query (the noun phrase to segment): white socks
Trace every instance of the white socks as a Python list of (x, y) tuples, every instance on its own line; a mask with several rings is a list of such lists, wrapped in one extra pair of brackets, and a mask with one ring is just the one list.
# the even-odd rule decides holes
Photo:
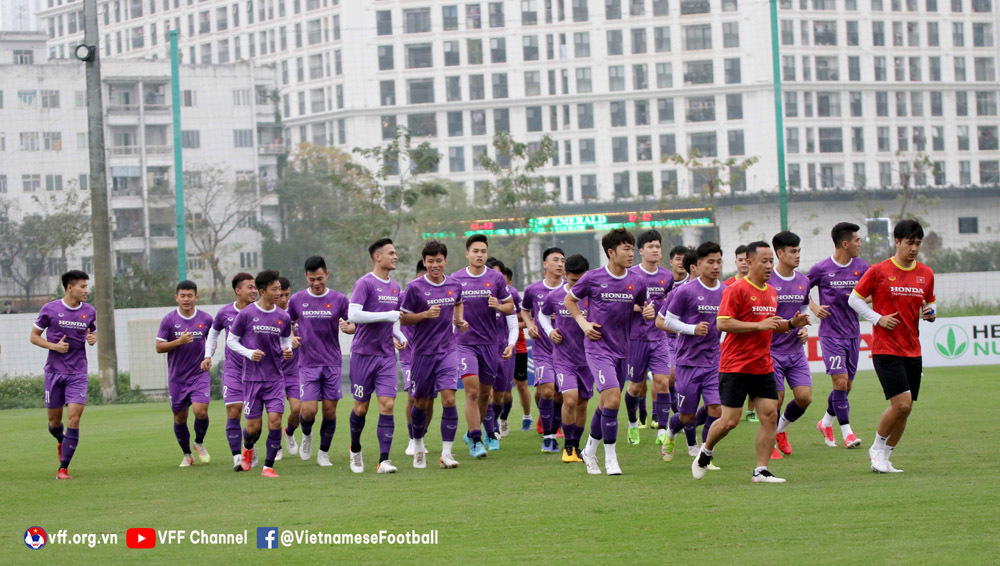
[(600, 441), (597, 440), (591, 436), (588, 436), (588, 439), (584, 449), (584, 453), (589, 457), (595, 456), (597, 446)]
[(841, 430), (844, 438), (846, 438), (851, 435), (854, 434), (850, 424), (845, 424), (841, 425)]
[(881, 451), (885, 450), (886, 446), (887, 437), (880, 436), (877, 431), (875, 435), (875, 440), (873, 444), (872, 448), (877, 451)]
[(604, 444), (605, 452), (605, 459), (612, 458), (616, 458), (616, 443), (614, 444)]
[(452, 447), (454, 443), (453, 441), (451, 442), (442, 442), (442, 456), (452, 456)]
[(791, 423), (791, 421), (789, 421), (782, 415), (779, 419), (776, 432), (779, 434), (784, 432)]
[(835, 416), (825, 412), (822, 418), (822, 427), (832, 427), (835, 419)]

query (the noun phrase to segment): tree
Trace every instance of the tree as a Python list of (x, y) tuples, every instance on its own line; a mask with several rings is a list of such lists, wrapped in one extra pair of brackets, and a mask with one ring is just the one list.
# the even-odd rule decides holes
[(53, 247), (58, 250), (60, 261), (58, 271), (63, 272), (68, 270), (67, 254), (68, 250), (80, 246), (85, 246), (90, 243), (91, 229), (89, 215), (89, 200), (85, 201), (80, 197), (80, 193), (75, 186), (75, 181), (71, 181), (63, 197), (58, 193), (49, 193), (46, 199), (41, 198), (37, 195), (33, 195), (32, 200), (40, 207), (44, 214), (47, 236)]
[(211, 166), (199, 171), (185, 172), (184, 186), (186, 238), (189, 247), (188, 256), (204, 259), (211, 270), (213, 282), (212, 301), (218, 300), (219, 289), (225, 289), (226, 275), (221, 265), (222, 259), (238, 249), (241, 244), (230, 241), (239, 229), (256, 227), (256, 217), (260, 201), (255, 180), (231, 182), (226, 179), (226, 171), (220, 166)]
[[(708, 196), (709, 207), (713, 212), (716, 208), (716, 196), (723, 193), (726, 186), (732, 188), (734, 184), (745, 179), (747, 170), (759, 161), (759, 156), (752, 156), (742, 160), (732, 157), (722, 160), (716, 157), (708, 158), (702, 156), (699, 150), (693, 149), (686, 158), (678, 154), (667, 155), (662, 158), (663, 163), (671, 163), (686, 169), (691, 180), (692, 194), (697, 187), (701, 194)], [(719, 241), (719, 231), (717, 225), (714, 229), (713, 241)], [(745, 224), (739, 229), (743, 231), (749, 230), (749, 225)]]
[(497, 132), (493, 138), (496, 160), (485, 154), (478, 156), (479, 164), (493, 176), (492, 180), (478, 184), (473, 195), (475, 203), (483, 203), (483, 208), (496, 217), (508, 219), (513, 225), (504, 240), (491, 245), (491, 255), (502, 258), (517, 258), (524, 262), (523, 266), (525, 279), (530, 281), (535, 279), (535, 270), (528, 260), (533, 231), (532, 219), (551, 214), (553, 204), (558, 197), (558, 193), (548, 187), (556, 179), (537, 173), (558, 153), (557, 144), (549, 135), (544, 135), (536, 148), (530, 148), (528, 144), (515, 141), (508, 132)]

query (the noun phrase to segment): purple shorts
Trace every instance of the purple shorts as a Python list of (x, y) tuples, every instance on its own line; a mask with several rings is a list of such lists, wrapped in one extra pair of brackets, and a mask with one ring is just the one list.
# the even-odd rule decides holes
[(649, 341), (631, 340), (628, 345), (627, 372), (629, 382), (640, 382), (645, 381), (647, 370), (654, 374), (669, 375), (672, 360), (669, 353), (670, 348), (665, 341)]
[(285, 388), (283, 380), (274, 380), (272, 381), (252, 381), (244, 382), (244, 393), (243, 412), (246, 419), (261, 419), (265, 408), (268, 413), (283, 413), (285, 406)]
[(287, 376), (284, 378), (285, 390), (285, 397), (289, 399), (300, 399), (301, 393), (301, 385), (296, 371), (296, 375), (292, 376)]
[(559, 393), (564, 393), (570, 391), (578, 391), (580, 399), (584, 400), (588, 400), (593, 397), (594, 377), (590, 369), (587, 365), (583, 365), (561, 364), (557, 363), (555, 367), (556, 381)]
[(221, 379), (222, 387), (222, 397), (225, 405), (236, 404), (242, 404), (244, 399), (244, 389), (241, 375), (234, 376), (225, 372), (224, 371)]
[(456, 351), (456, 357), (459, 377), (463, 378), (473, 375), (478, 376), (480, 385), (492, 387), (497, 379), (500, 357), (495, 344), (477, 344), (475, 345), (458, 345)]
[(76, 375), (46, 372), (44, 376), (45, 404), (48, 409), (60, 408), (71, 403), (86, 405), (88, 382), (87, 375)]
[(719, 376), (718, 367), (708, 367), (676, 366), (675, 387), (678, 397), (679, 413), (693, 415), (697, 412), (700, 399), (704, 399), (705, 406), (721, 404), (719, 389)]
[(774, 363), (774, 372), (776, 383), (777, 391), (785, 391), (785, 381), (787, 381), (790, 388), (802, 386), (812, 387), (812, 383), (811, 372), (804, 349), (792, 354), (772, 354), (772, 358)]
[(534, 383), (536, 387), (543, 384), (555, 383), (556, 379), (553, 361), (550, 357), (538, 356), (534, 356)]
[(838, 375), (846, 373), (850, 380), (854, 380), (857, 369), (860, 349), (860, 338), (851, 339), (827, 337), (820, 337), (819, 342), (821, 351), (828, 375)]
[(300, 401), (340, 400), (342, 396), (341, 385), (341, 366), (321, 366), (317, 367), (299, 367), (300, 393)]
[(168, 394), (172, 412), (176, 414), (195, 403), (209, 404), (211, 388), (209, 375), (207, 373), (202, 377), (193, 382), (185, 383), (179, 383), (168, 380)]
[(439, 391), (446, 390), (456, 390), (458, 385), (458, 373), (455, 354), (447, 354), (423, 355), (413, 355), (411, 371), (411, 396), (415, 398), (436, 398)]
[(494, 383), (493, 390), (501, 392), (510, 392), (513, 388), (515, 368), (516, 366), (516, 353), (512, 355), (509, 359), (503, 359), (502, 354), (507, 346), (499, 346), (500, 356), (500, 366), (496, 382)]
[(354, 400), (360, 402), (369, 402), (373, 391), (377, 397), (395, 398), (398, 384), (398, 375), (395, 356), (352, 354), (349, 363), (351, 384)]
[(626, 364), (624, 358), (615, 358), (609, 355), (602, 353), (591, 353), (587, 352), (586, 357), (587, 363), (594, 378), (595, 389), (599, 393), (607, 389), (616, 388), (620, 389), (624, 386), (626, 375)]

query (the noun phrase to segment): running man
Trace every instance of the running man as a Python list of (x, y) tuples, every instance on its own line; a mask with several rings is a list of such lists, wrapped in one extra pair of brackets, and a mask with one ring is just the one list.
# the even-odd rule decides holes
[(303, 434), (298, 456), (304, 461), (310, 460), (312, 447), (312, 431), (321, 402), (322, 420), (320, 430), (320, 447), (317, 457), (317, 464), (323, 467), (333, 466), (329, 459), (329, 451), (336, 428), (336, 410), (338, 401), (342, 398), (341, 384), (342, 358), (339, 333), (354, 334), (355, 326), (348, 322), (348, 301), (345, 295), (326, 286), (329, 274), (325, 261), (321, 256), (312, 256), (305, 261), (304, 268), (308, 288), (294, 294), (290, 300), (288, 314), (297, 327), (300, 341), (299, 355), (300, 407), (300, 422)]
[[(282, 358), (281, 362), (285, 385), (285, 394), (287, 402), (287, 425), (284, 429), (284, 438), (291, 455), (297, 455), (298, 447), (294, 434), (299, 425), (300, 419), (300, 392), (301, 388), (298, 375), (298, 365), (299, 357), (297, 353), (300, 343), (298, 336), (296, 337), (293, 323), (292, 338), (293, 355), (291, 359)], [(279, 277), (281, 289), (276, 301), (276, 305), (287, 312), (291, 296), (291, 283), (286, 277)], [(279, 449), (275, 460), (280, 461), (283, 457), (283, 450)]]
[[(242, 381), (244, 358), (232, 351), (226, 342), (225, 349), (225, 359), (221, 376), (223, 402), (227, 412), (226, 434), (233, 459), (233, 469), (237, 472), (243, 471), (241, 453), (243, 441), (240, 421), (243, 409), (243, 385)], [(229, 330), (240, 311), (257, 300), (258, 294), (253, 275), (241, 271), (234, 276), (231, 283), (236, 297), (236, 301), (221, 308), (216, 315), (206, 343), (205, 359), (210, 363), (216, 349), (220, 333), (225, 330), (228, 338)]]
[[(548, 294), (562, 286), (565, 264), (565, 254), (560, 248), (552, 247), (543, 251), (543, 262), (544, 278), (526, 287), (523, 295), (521, 316), (526, 326), (528, 337), (533, 339), (532, 354), (534, 365), (534, 374), (539, 414), (539, 420), (543, 435), (542, 452), (556, 454), (560, 452), (556, 437), (561, 419), (562, 400), (556, 391), (552, 354), (553, 349), (550, 337), (536, 324), (541, 306)], [(559, 413), (558, 421), (556, 415), (557, 409)]]
[[(452, 450), (458, 424), (458, 415), (455, 403), (455, 393), (458, 383), (458, 369), (456, 352), (456, 340), (452, 325), (462, 332), (469, 330), (463, 316), (463, 286), (453, 278), (445, 275), (447, 260), (447, 247), (442, 243), (432, 240), (426, 243), (422, 251), (422, 259), (428, 273), (407, 284), (400, 306), (400, 321), (403, 326), (413, 326), (412, 338), (407, 347), (413, 349), (410, 375), (410, 393), (414, 400), (411, 421), (414, 437), (413, 468), (426, 469), (426, 450), (424, 439), (427, 429), (427, 412), (434, 399), (441, 393), (442, 414), (441, 419), (442, 451), (438, 466), (447, 469), (458, 468), (459, 462), (453, 457)], [(480, 442), (478, 447), (484, 455), (485, 450)]]
[[(641, 398), (645, 398), (646, 375), (648, 370), (653, 376), (654, 414), (658, 413), (663, 402), (668, 402), (669, 388), (667, 393), (658, 393), (657, 384), (669, 383), (671, 364), (666, 335), (655, 327), (655, 322), (644, 319), (641, 307), (636, 306), (632, 316), (632, 322), (628, 347), (627, 367), (629, 384), (624, 396), (628, 420), (627, 442), (631, 445), (640, 444), (639, 423), (637, 416)], [(662, 241), (661, 235), (656, 230), (649, 230), (639, 235), (636, 245), (642, 261), (629, 269), (642, 279), (646, 289), (648, 301), (658, 313), (673, 279), (670, 272), (660, 265)]]
[[(732, 287), (739, 279), (746, 277), (749, 271), (749, 265), (747, 259), (747, 246), (740, 244), (735, 250), (735, 264), (738, 272), (723, 283), (728, 287)], [(748, 422), (759, 423), (754, 407), (754, 403), (753, 399), (748, 397), (746, 419)]]
[(862, 442), (854, 433), (850, 424), (850, 405), (848, 399), (857, 369), (860, 350), (860, 327), (857, 314), (847, 303), (854, 287), (870, 266), (859, 257), (861, 246), (858, 225), (850, 223), (837, 223), (830, 232), (836, 249), (832, 256), (814, 265), (808, 272), (810, 287), (819, 287), (819, 304), (810, 303), (813, 314), (820, 319), (819, 343), (826, 369), (833, 382), (833, 389), (829, 395), (827, 409), (822, 418), (817, 424), (827, 446), (837, 447), (832, 426), (835, 418), (839, 422), (845, 447), (850, 449), (860, 447)]
[[(42, 307), (32, 329), (29, 340), (31, 344), (49, 350), (44, 370), (44, 384), (49, 433), (57, 440), (57, 452), (60, 463), (57, 473), (57, 480), (73, 479), (68, 473), (68, 467), (78, 446), (80, 435), (80, 420), (87, 398), (87, 362), (85, 345), (94, 346), (97, 341), (96, 312), (93, 306), (84, 302), (87, 298), (89, 275), (82, 271), (72, 269), (61, 276), (64, 298), (47, 303)], [(67, 423), (63, 428), (63, 407), (67, 408)]]
[[(514, 303), (502, 274), (485, 266), (488, 255), (488, 245), (486, 235), (475, 234), (466, 239), (466, 255), (469, 265), (453, 274), (452, 278), (462, 286), (464, 317), (469, 326), (468, 332), (460, 332), (456, 335), (458, 344), (456, 351), (460, 376), (465, 390), (465, 409), (468, 431), (463, 439), (469, 448), (470, 457), (483, 458), (487, 454), (481, 425), (485, 425), (485, 441), (490, 444), (490, 449), (499, 449), (499, 442), (495, 434), (495, 422), (483, 421), (500, 365), (501, 357), (496, 347), (497, 339), (496, 311), (505, 316), (514, 314)], [(513, 354), (513, 344), (504, 353), (506, 358)]]
[[(800, 328), (797, 332), (777, 333), (772, 336), (771, 352), (778, 394), (778, 408), (779, 412), (785, 397), (785, 381), (791, 389), (795, 398), (788, 403), (778, 421), (776, 439), (777, 448), (772, 453), (772, 459), (779, 459), (793, 452), (787, 437), (786, 428), (802, 416), (812, 401), (812, 381), (810, 369), (804, 346), (808, 334), (805, 328)], [(777, 315), (784, 319), (789, 319), (797, 312), (809, 316), (809, 279), (796, 269), (800, 263), (801, 241), (799, 236), (789, 231), (781, 231), (772, 238), (772, 244), (777, 261), (768, 282), (775, 289), (777, 296)]]
[[(565, 439), (562, 459), (564, 463), (581, 462), (579, 444), (586, 423), (588, 402), (593, 394), (594, 377), (585, 361), (585, 335), (565, 305), (566, 296), (589, 268), (589, 263), (582, 255), (576, 254), (565, 260), (566, 284), (547, 295), (540, 309), (539, 324), (553, 342), (553, 360), (558, 388), (563, 400), (562, 414), (562, 425)], [(587, 317), (587, 298), (580, 305), (581, 315)]]
[(389, 458), (394, 429), (393, 411), (398, 379), (395, 349), (404, 350), (407, 340), (399, 328), (399, 316), (400, 286), (389, 278), (390, 272), (396, 269), (398, 257), (395, 247), (390, 238), (382, 238), (371, 244), (368, 251), (373, 263), (373, 270), (355, 282), (349, 306), (348, 320), (358, 326), (351, 348), (350, 373), (354, 403), (350, 418), (350, 470), (361, 474), (364, 470), (360, 438), (364, 427), (372, 393), (376, 395), (379, 414), (377, 432), (380, 454), (376, 472), (380, 474), (396, 473), (397, 469)]
[(282, 415), (284, 411), (285, 387), (281, 359), (292, 359), (291, 321), (287, 312), (277, 307), (275, 302), (280, 292), (279, 272), (265, 269), (255, 277), (255, 287), (260, 290), (258, 301), (240, 311), (227, 334), (227, 344), (232, 351), (247, 358), (243, 365), (244, 414), (247, 420), (243, 436), (242, 468), (244, 472), (251, 469), (256, 441), (261, 437), (263, 411), (267, 412), (269, 434), (266, 440), (266, 455), (261, 477), (279, 478), (273, 467), (282, 439)]
[[(848, 301), (850, 306), (866, 320), (873, 324), (873, 364), (889, 405), (882, 415), (873, 444), (869, 450), (871, 471), (881, 473), (897, 473), (902, 471), (894, 467), (889, 459), (904, 432), (913, 404), (918, 398), (922, 374), (922, 354), (919, 339), (919, 320), (933, 322), (936, 318), (936, 301), (934, 291), (934, 274), (930, 267), (916, 261), (924, 234), (920, 223), (914, 220), (902, 220), (894, 227), (893, 236), (897, 250), (893, 257), (872, 266), (859, 281)], [(870, 307), (865, 300), (870, 297), (872, 302)]]
[[(625, 229), (619, 228), (611, 231), (602, 238), (602, 246), (608, 258), (607, 266), (586, 272), (567, 294), (564, 304), (587, 338), (585, 345), (586, 360), (595, 379), (595, 385), (599, 395), (599, 406), (591, 422), (590, 435), (582, 455), (588, 474), (601, 475), (596, 454), (597, 445), (603, 440), (605, 447), (605, 472), (609, 475), (621, 475), (622, 471), (617, 460), (616, 445), (618, 426), (617, 420), (622, 390), (627, 377), (626, 360), (631, 319), (635, 305), (642, 306), (644, 319), (651, 320), (656, 316), (653, 305), (647, 302), (645, 285), (639, 276), (630, 271), (635, 243), (634, 237)], [(588, 298), (588, 314), (584, 317), (578, 303)]]
[[(488, 412), (493, 414), (497, 424), (497, 433), (501, 439), (509, 435), (509, 426), (508, 419), (513, 403), (512, 391), (514, 387), (517, 362), (517, 349), (524, 340), (520, 327), (519, 314), (521, 310), (521, 297), (517, 289), (512, 285), (513, 271), (501, 263), (494, 268), (501, 272), (507, 282), (507, 290), (514, 299), (515, 311), (512, 315), (502, 316), (498, 311), (497, 316), (498, 329), (496, 335), (498, 339), (498, 345), (502, 360), (497, 382), (494, 387), (492, 402)], [(508, 357), (504, 358), (503, 354), (510, 339), (514, 339), (514, 352)]]
[[(399, 351), (399, 357), (400, 369), (403, 374), (403, 390), (407, 392), (407, 404), (405, 412), (407, 421), (408, 439), (407, 449), (403, 452), (408, 456), (414, 456), (414, 449), (415, 445), (411, 420), (414, 399), (412, 395), (411, 376), (412, 355), (413, 349), (411, 344), (414, 330), (414, 325), (401, 325), (401, 331), (406, 340), (407, 347)], [(419, 260), (416, 266), (415, 278), (420, 278), (427, 272), (422, 260)], [(432, 419), (433, 406), (431, 403), (426, 412), (426, 423), (430, 423)]]
[(699, 276), (690, 283), (682, 286), (671, 293), (670, 300), (661, 308), (656, 326), (662, 330), (672, 330), (679, 335), (675, 360), (676, 386), (680, 411), (670, 418), (661, 453), (663, 460), (672, 461), (676, 434), (682, 429), (694, 423), (698, 412), (699, 399), (705, 403), (705, 420), (703, 424), (703, 443), (712, 425), (721, 415), (719, 391), (719, 347), (720, 333), (717, 327), (717, 317), (725, 286), (718, 280), (722, 266), (722, 249), (715, 242), (705, 242), (697, 248)]
[(190, 467), (194, 462), (190, 444), (191, 436), (187, 424), (189, 409), (195, 414), (195, 437), (194, 450), (202, 464), (210, 462), (210, 456), (203, 444), (209, 423), (208, 409), (210, 401), (211, 381), (209, 371), (211, 367), (211, 358), (205, 358), (206, 340), (213, 323), (213, 316), (196, 308), (198, 292), (195, 282), (185, 280), (177, 284), (175, 296), (178, 308), (168, 313), (162, 320), (156, 337), (155, 352), (167, 354), (169, 400), (174, 418), (174, 434), (184, 454), (180, 467)]
[(720, 398), (722, 406), (721, 417), (712, 424), (705, 442), (692, 463), (692, 473), (695, 479), (702, 479), (711, 461), (715, 445), (739, 424), (743, 405), (748, 395), (753, 398), (760, 422), (755, 442), (757, 461), (751, 480), (755, 483), (785, 483), (784, 479), (774, 476), (767, 468), (773, 448), (777, 419), (777, 390), (774, 375), (774, 366), (770, 353), (773, 332), (787, 332), (809, 324), (809, 316), (798, 311), (789, 321), (777, 316), (777, 295), (775, 289), (767, 283), (773, 268), (773, 254), (767, 242), (758, 241), (747, 245), (747, 257), (750, 264), (748, 275), (724, 290), (717, 320), (718, 331), (727, 332), (721, 348), (719, 372)]

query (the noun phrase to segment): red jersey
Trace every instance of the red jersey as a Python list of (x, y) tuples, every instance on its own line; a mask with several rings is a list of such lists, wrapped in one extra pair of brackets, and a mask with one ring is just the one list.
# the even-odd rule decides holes
[(519, 329), (518, 333), (518, 337), (517, 341), (515, 345), (515, 353), (527, 353), (526, 340), (525, 335), (523, 329)]
[(737, 274), (730, 278), (725, 281), (724, 283), (727, 287), (731, 287), (734, 283), (740, 279), (739, 275)]
[(899, 324), (891, 331), (874, 324), (872, 353), (908, 357), (920, 357), (919, 324), (923, 304), (935, 303), (933, 271), (927, 266), (918, 262), (908, 268), (902, 268), (895, 261), (893, 257), (870, 267), (854, 288), (854, 293), (862, 298), (872, 297), (872, 309), (883, 315), (898, 313)]
[[(773, 331), (756, 331), (745, 333), (726, 333), (721, 350), (720, 373), (736, 373), (765, 374), (773, 372), (773, 363), (770, 353)], [(773, 286), (766, 283), (763, 287), (758, 287), (746, 278), (742, 278), (724, 290), (717, 319), (730, 318), (744, 322), (759, 322), (769, 317), (776, 316), (777, 308), (777, 293)]]

